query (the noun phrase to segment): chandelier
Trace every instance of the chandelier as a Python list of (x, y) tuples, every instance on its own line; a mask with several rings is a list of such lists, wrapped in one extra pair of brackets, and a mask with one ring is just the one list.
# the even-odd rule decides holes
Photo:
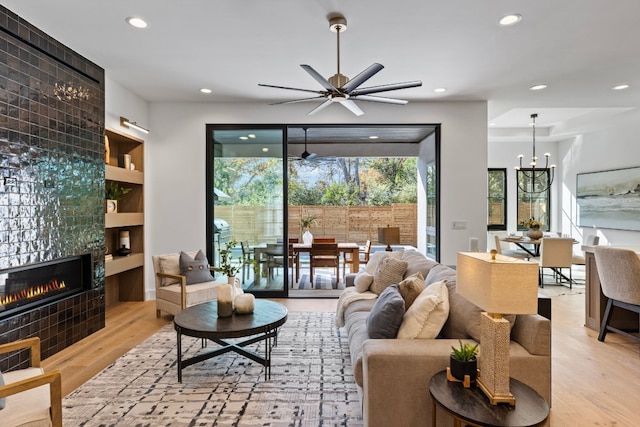
[[(533, 121), (533, 147), (531, 161), (529, 164), (529, 168), (523, 168), (523, 161), (524, 155), (520, 154), (518, 157), (519, 162), (519, 166), (515, 166), (516, 170), (521, 172), (523, 176), (522, 182), (517, 178), (518, 187), (525, 193), (541, 193), (547, 191), (553, 183), (556, 165), (554, 164), (549, 165), (550, 153), (545, 153), (545, 164), (544, 168), (537, 168), (538, 157), (536, 156), (535, 135), (535, 121), (538, 115), (535, 113), (530, 115)], [(537, 188), (535, 184), (543, 178), (548, 178), (546, 185), (542, 188)], [(531, 182), (529, 186), (525, 185), (527, 181)]]

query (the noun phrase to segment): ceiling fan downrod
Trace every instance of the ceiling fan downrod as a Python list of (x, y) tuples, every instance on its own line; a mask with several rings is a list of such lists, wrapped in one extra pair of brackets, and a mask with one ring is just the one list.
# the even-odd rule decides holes
[(334, 87), (339, 88), (341, 87), (349, 81), (348, 77), (341, 74), (340, 71), (340, 33), (347, 30), (347, 23), (346, 18), (340, 16), (330, 18), (330, 30), (337, 33), (337, 74), (329, 78), (328, 80)]

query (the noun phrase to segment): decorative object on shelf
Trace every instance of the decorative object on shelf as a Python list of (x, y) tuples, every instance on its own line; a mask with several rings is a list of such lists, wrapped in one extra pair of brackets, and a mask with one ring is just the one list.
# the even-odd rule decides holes
[(232, 316), (233, 312), (233, 307), (232, 286), (227, 284), (217, 286), (217, 311), (218, 317), (224, 318)]
[(313, 242), (313, 236), (311, 232), (310, 233), (311, 226), (315, 224), (317, 217), (313, 216), (307, 216), (300, 219), (300, 226), (306, 231), (302, 235), (302, 240), (305, 245), (311, 245)]
[(113, 256), (111, 252), (109, 247), (107, 245), (105, 248), (105, 261), (109, 261), (113, 259)]
[(235, 310), (237, 314), (248, 314), (253, 313), (254, 309), (255, 302), (255, 298), (253, 294), (245, 293), (240, 295), (236, 295), (234, 299), (234, 304)]
[(150, 133), (149, 129), (147, 129), (137, 124), (137, 122), (131, 121), (129, 119), (122, 117), (120, 117), (120, 124), (122, 127), (135, 129), (146, 134)]
[(400, 243), (400, 227), (392, 227), (388, 226), (385, 228), (378, 228), (378, 240), (379, 242), (387, 245), (385, 251), (392, 251), (391, 245)]
[(487, 312), (481, 313), (481, 340), (482, 356), (479, 361), (479, 373), (476, 383), (489, 398), (491, 404), (506, 403), (515, 406), (515, 397), (510, 393), (509, 386), (510, 381), (509, 366), (510, 323), (502, 314), (537, 314), (538, 274), (538, 264), (514, 258), (498, 255), (494, 249), (491, 253), (459, 252), (457, 256), (457, 293)]
[(105, 196), (106, 202), (106, 213), (117, 213), (117, 201), (123, 198), (123, 196), (130, 192), (132, 188), (125, 188), (119, 185), (116, 182), (112, 181), (106, 186)]
[(105, 148), (105, 164), (109, 164), (110, 156), (110, 148), (109, 139), (107, 135), (105, 134), (104, 138)]
[(477, 360), (478, 346), (477, 344), (473, 345), (469, 343), (463, 343), (460, 339), (459, 342), (460, 346), (457, 348), (452, 346), (452, 351), (450, 357), (450, 367), (447, 371), (447, 375), (450, 381), (458, 381), (463, 382), (465, 388), (469, 388), (471, 383), (476, 381), (477, 375)]
[[(535, 122), (538, 115), (534, 113), (535, 114), (531, 114), (533, 133), (533, 147), (531, 161), (528, 168), (523, 168), (522, 160), (525, 156), (521, 154), (518, 156), (519, 166), (515, 166), (516, 170), (522, 173), (524, 178), (522, 184), (518, 178), (517, 180), (518, 186), (520, 190), (526, 193), (541, 193), (547, 191), (553, 183), (556, 165), (554, 164), (549, 165), (550, 153), (545, 153), (545, 167), (536, 169), (538, 158), (536, 155), (535, 136)], [(544, 178), (545, 185), (541, 188), (537, 188), (537, 183), (539, 182)], [(528, 186), (526, 181), (530, 181)]]
[(537, 220), (533, 217), (519, 222), (520, 226), (521, 225), (528, 228), (527, 236), (532, 240), (537, 240), (543, 237), (543, 232), (539, 229), (543, 225), (542, 222)]
[(129, 169), (133, 171), (134, 169), (135, 171), (135, 165), (134, 163), (130, 163)]
[(121, 230), (119, 233), (119, 244), (118, 255), (125, 256), (131, 254), (130, 237), (130, 232), (127, 230)]
[(129, 154), (124, 154), (122, 157), (120, 167), (122, 167), (127, 170), (130, 170), (131, 160), (131, 155)]

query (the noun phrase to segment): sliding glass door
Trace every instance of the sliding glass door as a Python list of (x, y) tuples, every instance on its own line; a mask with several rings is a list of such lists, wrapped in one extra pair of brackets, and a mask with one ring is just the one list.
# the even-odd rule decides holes
[[(285, 153), (286, 128), (282, 126), (271, 126), (207, 125), (207, 228), (208, 253), (211, 264), (219, 268), (224, 266), (225, 262), (237, 270), (236, 276), (240, 281), (244, 290), (260, 296), (286, 296), (288, 287), (288, 265), (285, 245), (286, 231), (284, 226), (286, 222)], [(225, 273), (218, 272), (216, 277), (224, 279)]]

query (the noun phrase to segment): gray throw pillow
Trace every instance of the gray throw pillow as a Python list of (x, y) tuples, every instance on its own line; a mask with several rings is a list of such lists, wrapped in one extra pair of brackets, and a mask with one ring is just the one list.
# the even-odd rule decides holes
[(200, 249), (194, 258), (181, 250), (179, 261), (181, 275), (185, 276), (187, 285), (211, 281), (214, 280), (209, 269), (209, 264), (205, 254)]
[(395, 339), (402, 323), (405, 310), (405, 303), (399, 291), (398, 285), (391, 285), (383, 290), (372, 307), (366, 322), (367, 331), (370, 339)]

